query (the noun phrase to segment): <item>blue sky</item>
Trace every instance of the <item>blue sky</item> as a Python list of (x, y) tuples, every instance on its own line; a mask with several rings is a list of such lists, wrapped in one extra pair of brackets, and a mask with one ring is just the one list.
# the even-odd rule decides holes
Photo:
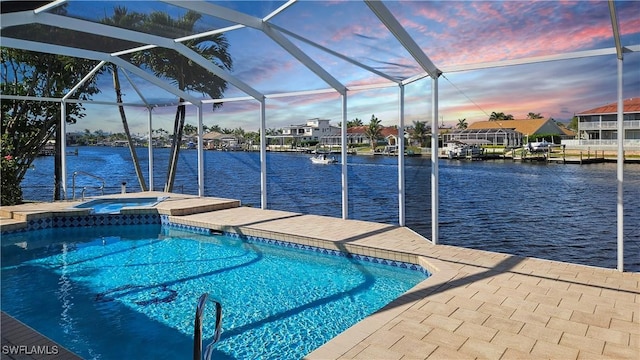
[[(392, 1), (384, 3), (437, 67), (444, 69), (454, 66), (614, 47), (607, 1), (464, 1)], [(617, 63), (615, 56), (596, 57), (472, 71), (445, 73), (439, 80), (440, 124), (453, 125), (464, 117), (469, 123), (487, 119), (491, 111), (504, 112), (523, 119), (530, 111), (561, 120), (570, 119), (574, 113), (616, 101)], [(422, 72), (418, 66), (362, 1), (300, 1), (273, 19), (272, 23), (400, 79)], [(246, 28), (226, 32), (234, 62), (232, 74), (256, 89), (266, 94), (330, 88), (327, 84), (258, 30)], [(267, 128), (273, 128), (302, 123), (311, 118), (329, 118), (336, 126), (341, 118), (341, 101), (336, 93), (267, 99)], [(398, 124), (398, 88), (349, 92), (347, 119), (360, 118), (366, 123), (374, 113), (386, 125)], [(222, 108), (213, 112), (208, 109), (204, 111), (204, 124), (230, 128), (240, 127), (254, 131), (259, 128), (259, 108), (256, 101), (226, 102)], [(387, 81), (297, 40), (290, 39), (346, 86), (381, 83)], [(406, 86), (405, 124), (415, 121), (431, 121), (431, 80), (427, 78)], [(88, 116), (69, 130), (80, 131), (85, 129), (121, 132), (122, 128), (117, 109), (101, 105), (87, 105)], [(623, 45), (640, 45), (640, 1), (616, 1)], [(624, 98), (640, 96), (640, 53), (624, 54)], [(217, 1), (216, 4), (263, 17), (284, 2)], [(96, 2), (72, 2), (101, 17), (116, 5), (123, 5), (131, 10), (145, 12), (158, 2), (100, 2), (102, 9), (96, 12)], [(129, 107), (127, 111), (133, 132), (146, 132), (148, 116), (145, 109)], [(175, 109), (171, 107), (154, 108), (154, 128), (171, 129)], [(147, 98), (167, 103), (176, 101), (175, 97), (133, 77)], [(198, 25), (204, 30), (228, 26), (228, 22), (205, 16)], [(104, 78), (102, 94), (94, 99), (113, 100), (110, 78)], [(139, 98), (132, 88), (125, 88), (125, 101), (139, 103)], [(176, 15), (184, 13), (184, 9), (161, 3), (163, 10)], [(232, 86), (225, 94), (225, 98), (247, 96)], [(189, 107), (187, 123), (196, 124), (195, 110)]]

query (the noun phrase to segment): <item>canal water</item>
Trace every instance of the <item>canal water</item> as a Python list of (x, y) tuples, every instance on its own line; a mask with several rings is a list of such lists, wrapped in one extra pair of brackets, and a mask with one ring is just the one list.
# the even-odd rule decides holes
[[(616, 210), (617, 184), (615, 163), (576, 165), (523, 163), (500, 160), (494, 161), (469, 161), (439, 160), (440, 183), (440, 243), (506, 253), (609, 268), (616, 268), (617, 224)], [(341, 165), (312, 164), (308, 154), (286, 153), (267, 153), (268, 209), (341, 217)], [(385, 156), (348, 155), (349, 218), (393, 224), (398, 224), (398, 180), (397, 158)], [(128, 148), (96, 147), (78, 147), (78, 156), (67, 156), (68, 188), (71, 196), (73, 175), (75, 171), (76, 196), (80, 197), (83, 188), (87, 196), (100, 195), (102, 183), (97, 177), (104, 179), (105, 194), (118, 193), (124, 181), (127, 191), (140, 191)], [(260, 153), (205, 151), (205, 195), (238, 199), (246, 206), (260, 207)], [(429, 158), (407, 157), (405, 163), (406, 225), (427, 238), (431, 238), (431, 162)], [(626, 164), (624, 168), (625, 236), (625, 271), (640, 271), (640, 164)], [(39, 157), (29, 171), (22, 184), (25, 199), (51, 201), (53, 188), (53, 157)], [(173, 192), (197, 194), (197, 151), (182, 150)], [(166, 179), (169, 149), (154, 149), (154, 190), (161, 190)], [(148, 150), (140, 147), (138, 154), (146, 179), (148, 175)]]

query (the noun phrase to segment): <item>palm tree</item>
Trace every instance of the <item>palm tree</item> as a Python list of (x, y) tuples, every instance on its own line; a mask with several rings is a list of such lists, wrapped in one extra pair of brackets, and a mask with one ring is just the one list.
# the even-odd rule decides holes
[[(226, 81), (212, 74), (189, 59), (170, 49), (160, 48), (153, 48), (136, 55), (136, 59), (139, 63), (144, 64), (154, 72), (156, 76), (172, 80), (181, 91), (193, 91), (209, 95), (212, 99), (221, 98), (227, 87)], [(164, 12), (153, 12), (146, 18), (145, 27), (151, 33), (172, 38), (193, 34), (196, 23), (201, 19), (202, 15), (194, 11), (188, 11), (180, 18), (174, 19)], [(226, 38), (223, 34), (215, 34), (186, 41), (183, 44), (218, 66), (225, 69), (230, 70), (232, 66), (232, 60), (227, 50), (229, 45)], [(169, 169), (164, 191), (172, 192), (177, 166), (181, 139), (183, 134), (186, 111), (186, 107), (183, 103), (184, 99), (180, 97), (174, 120), (174, 133), (171, 150)], [(220, 103), (214, 103), (213, 109), (223, 105)]]
[[(116, 94), (116, 99), (123, 127), (129, 147), (140, 186), (142, 191), (147, 191), (147, 186), (139, 162), (130, 132), (124, 108), (122, 98), (122, 93), (120, 84), (118, 67), (112, 63), (110, 66), (113, 78), (114, 90)], [(125, 7), (115, 6), (113, 17), (101, 19), (101, 22), (108, 25), (135, 30), (140, 28), (144, 20), (145, 16), (142, 14), (134, 12), (129, 12)]]
[(382, 125), (380, 125), (381, 121), (374, 115), (372, 115), (369, 125), (365, 129), (365, 136), (369, 139), (372, 151), (376, 149), (375, 148), (377, 141), (381, 136)]
[(192, 135), (197, 134), (198, 130), (196, 126), (189, 124), (185, 124), (184, 127), (184, 133), (188, 135)]
[(363, 124), (362, 120), (358, 118), (354, 118), (353, 120), (347, 122), (347, 128), (355, 127), (358, 126), (362, 126)]
[(429, 133), (429, 130), (426, 122), (418, 121), (414, 121), (413, 124), (413, 131), (411, 135), (411, 139), (415, 141), (419, 141), (420, 147), (424, 147), (424, 145)]
[(456, 126), (457, 128), (462, 130), (467, 129), (468, 125), (466, 121), (466, 118), (462, 118), (464, 119), (458, 119), (458, 124)]
[(514, 119), (513, 115), (509, 114), (506, 114), (502, 112), (496, 113), (498, 112), (492, 112), (489, 118), (489, 121), (508, 120), (512, 120)]
[(537, 113), (529, 112), (527, 116), (527, 119), (539, 119), (543, 118), (540, 113)]

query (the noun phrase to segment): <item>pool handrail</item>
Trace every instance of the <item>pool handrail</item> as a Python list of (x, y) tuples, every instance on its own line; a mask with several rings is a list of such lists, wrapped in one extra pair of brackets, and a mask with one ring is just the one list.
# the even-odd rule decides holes
[[(202, 360), (202, 317), (206, 303), (208, 299), (208, 293), (203, 293), (200, 297), (196, 309), (194, 328), (194, 345), (193, 360)], [(216, 311), (215, 331), (212, 342), (206, 347), (204, 357), (205, 360), (210, 360), (213, 350), (214, 343), (217, 343), (220, 338), (221, 333), (222, 313), (222, 307), (220, 302), (214, 300), (210, 300), (215, 303)]]
[[(105, 180), (102, 178), (98, 176), (82, 171), (76, 171), (73, 173), (72, 182), (72, 199), (74, 200), (76, 199), (75, 192), (75, 180), (77, 175), (80, 174), (86, 175), (90, 177), (92, 177), (102, 182), (102, 184), (98, 189), (102, 190), (102, 195), (104, 195), (105, 184)], [(82, 195), (84, 201), (84, 189)], [(86, 190), (86, 187), (83, 188)]]

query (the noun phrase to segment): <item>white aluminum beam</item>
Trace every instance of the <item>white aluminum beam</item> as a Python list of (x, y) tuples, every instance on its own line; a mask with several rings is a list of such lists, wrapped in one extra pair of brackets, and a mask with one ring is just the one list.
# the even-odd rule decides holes
[(341, 95), (342, 114), (341, 131), (341, 181), (342, 187), (341, 191), (342, 199), (342, 219), (347, 220), (349, 215), (348, 212), (348, 164), (347, 149), (348, 151), (347, 136), (347, 93)]
[(198, 175), (198, 196), (203, 198), (205, 194), (204, 191), (204, 163), (203, 130), (203, 118), (202, 103), (196, 108), (197, 114), (197, 134), (198, 140), (197, 149), (198, 169), (197, 167)]
[(110, 62), (122, 67), (157, 86), (177, 96), (188, 100), (194, 104), (199, 104), (201, 100), (187, 93), (176, 88), (172, 85), (142, 70), (130, 63), (125, 61), (120, 58), (111, 56), (110, 54), (55, 45), (3, 37), (2, 40), (2, 45), (8, 47), (25, 50), (46, 53), (62, 55), (100, 61), (105, 61)]
[(284, 4), (280, 6), (280, 7), (263, 18), (263, 21), (268, 21), (272, 18), (279, 14), (289, 7), (294, 4), (297, 0), (289, 0)]
[(400, 81), (393, 77), (385, 73), (379, 71), (373, 68), (363, 64), (351, 58), (325, 47), (310, 40), (297, 34), (275, 25), (270, 24), (271, 27), (276, 29), (281, 32), (319, 49), (332, 55), (379, 76), (396, 83), (400, 83)]
[(206, 2), (178, 1), (166, 0), (164, 2), (215, 17), (250, 27), (262, 31), (285, 50), (329, 85), (341, 94), (346, 93), (346, 87), (342, 84), (301, 50), (292, 43), (279, 32), (261, 19), (221, 6)]
[(398, 117), (399, 115), (398, 132), (397, 144), (398, 168), (398, 185), (397, 192), (398, 190), (399, 226), (405, 226), (405, 178), (404, 137), (405, 124), (404, 113), (404, 107), (405, 89), (403, 85), (399, 85), (398, 102), (399, 110)]
[(438, 100), (439, 96), (438, 83), (438, 77), (432, 79), (432, 127), (431, 159), (432, 163), (431, 176), (431, 200), (432, 241), (433, 245), (438, 244), (439, 240), (439, 176), (438, 137)]
[(608, 3), (611, 20), (612, 24), (612, 28), (615, 45), (616, 50), (616, 54), (619, 60), (623, 60), (623, 52), (620, 37), (619, 24), (616, 11), (614, 2), (613, 0), (609, 0)]
[(104, 36), (152, 45), (150, 46), (144, 46), (145, 49), (156, 46), (175, 50), (236, 87), (251, 96), (258, 100), (265, 96), (233, 76), (228, 72), (214, 64), (186, 46), (171, 39), (103, 24), (51, 14), (44, 13), (37, 16), (34, 14), (30, 21), (36, 23), (59, 27), (80, 32), (100, 34), (104, 34)]
[(65, 95), (62, 98), (63, 101), (65, 101), (71, 97), (75, 92), (77, 90), (87, 81), (99, 71), (106, 63), (106, 61), (101, 61), (98, 65), (93, 68), (88, 74)]
[[(554, 61), (575, 59), (584, 58), (607, 55), (616, 55), (616, 48), (603, 48), (599, 49), (582, 51), (540, 56), (490, 62), (458, 65), (450, 66), (444, 66), (440, 69), (445, 73), (448, 73), (475, 70), (530, 64)], [(640, 45), (630, 45), (632, 46), (627, 46), (622, 49), (623, 52), (636, 52), (640, 51)], [(423, 76), (427, 76), (425, 73)]]
[(623, 199), (624, 195), (624, 140), (625, 136), (624, 127), (623, 87), (623, 58), (617, 59), (617, 68), (618, 72), (617, 77), (617, 139), (618, 143), (617, 150), (617, 268), (620, 272), (624, 272), (624, 203)]
[(123, 73), (125, 77), (136, 92), (145, 105), (146, 107), (150, 107), (151, 105), (146, 99), (144, 95), (139, 89), (139, 87), (132, 80), (127, 71), (123, 69), (121, 69), (122, 74)]
[(268, 205), (267, 200), (267, 180), (266, 157), (266, 107), (265, 98), (260, 101), (260, 167), (260, 176), (261, 198), (261, 209), (266, 210)]
[(51, 9), (61, 5), (68, 1), (66, 0), (55, 0), (45, 5), (40, 7), (33, 10), (33, 12), (37, 14), (37, 13), (44, 12)]
[(255, 99), (259, 101), (263, 99), (264, 95), (251, 87), (242, 81), (233, 76), (228, 72), (219, 67), (209, 60), (203, 57), (193, 50), (180, 43), (175, 43), (175, 50), (184, 56), (192, 60), (205, 69), (228, 82)]
[(172, 5), (215, 17), (235, 23), (240, 24), (257, 29), (261, 29), (262, 25), (262, 19), (225, 7), (202, 1), (165, 0), (161, 1)]
[(411, 55), (421, 67), (424, 70), (433, 78), (437, 78), (441, 73), (419, 46), (381, 1), (364, 0), (365, 2), (370, 9), (396, 38)]

